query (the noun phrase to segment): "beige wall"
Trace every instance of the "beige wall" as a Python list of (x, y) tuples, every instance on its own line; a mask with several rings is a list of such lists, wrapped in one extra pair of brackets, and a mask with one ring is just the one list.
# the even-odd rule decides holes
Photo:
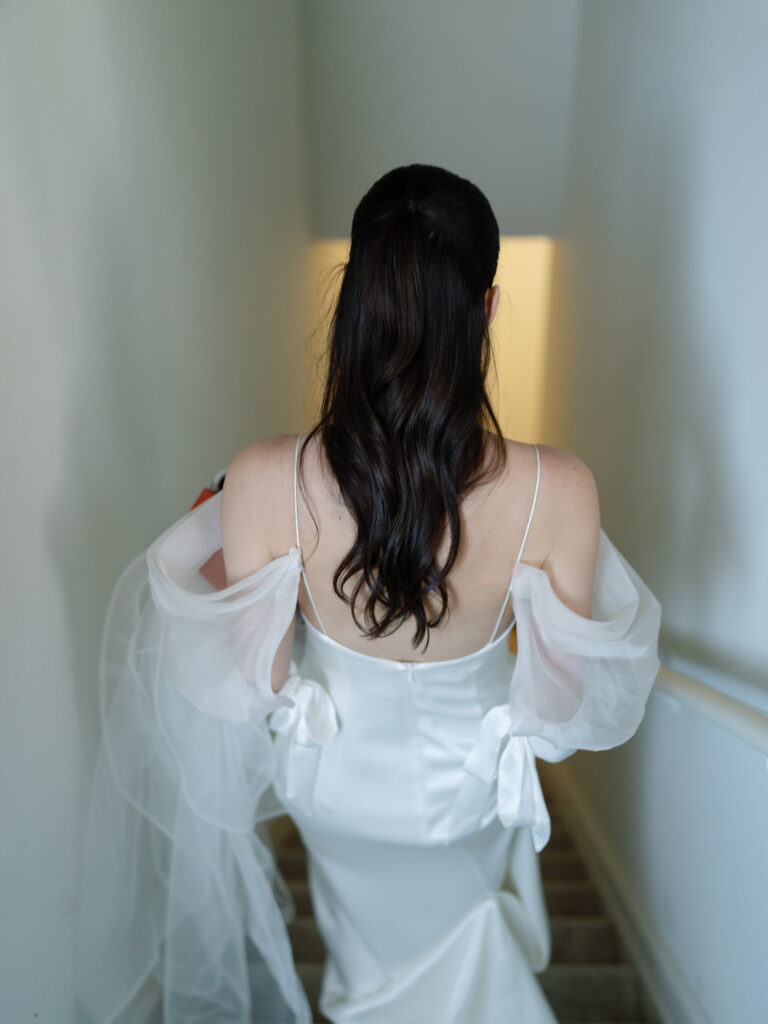
[(71, 932), (81, 827), (98, 730), (96, 674), (99, 636), (109, 595), (121, 569), (193, 501), (201, 487), (253, 436), (292, 430), (301, 407), (293, 368), (304, 358), (299, 320), (307, 233), (296, 3), (207, 2), (104, 4), (96, 0), (32, 1), (0, 4), (0, 447), (3, 473), (2, 710), (0, 717), (0, 965), (0, 1020), (72, 1022)]

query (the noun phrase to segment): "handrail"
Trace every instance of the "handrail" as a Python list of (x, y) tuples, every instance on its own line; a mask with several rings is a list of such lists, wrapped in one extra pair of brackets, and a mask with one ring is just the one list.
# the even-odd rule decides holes
[(662, 664), (656, 681), (655, 686), (701, 713), (726, 731), (764, 753), (768, 756), (768, 715)]

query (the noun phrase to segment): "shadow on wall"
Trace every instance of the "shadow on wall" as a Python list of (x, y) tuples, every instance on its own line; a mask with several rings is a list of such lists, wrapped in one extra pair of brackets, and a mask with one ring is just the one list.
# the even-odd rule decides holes
[(107, 603), (119, 573), (169, 521), (161, 509), (171, 509), (172, 477), (167, 424), (178, 418), (175, 409), (182, 391), (168, 386), (167, 372), (157, 363), (163, 359), (163, 345), (155, 342), (156, 325), (162, 321), (157, 285), (136, 230), (138, 219), (125, 216), (126, 204), (137, 199), (119, 192), (114, 174), (92, 170), (78, 230), (70, 233), (81, 249), (73, 261), (83, 277), (74, 287), (82, 301), (73, 305), (73, 321), (61, 323), (62, 341), (70, 353), (70, 378), (66, 385), (67, 406), (62, 409), (61, 476), (47, 511), (46, 535), (51, 562), (57, 569), (71, 636), (78, 639), (72, 648), (73, 697), (80, 726), (82, 780), (89, 779), (98, 737), (98, 665), (93, 655), (97, 652)]
[[(237, 450), (255, 437), (293, 428), (296, 334), (293, 307), (281, 289), (291, 273), (302, 279), (305, 231), (298, 157), (298, 84), (283, 63), (294, 54), (290, 18), (257, 5), (232, 20), (216, 14), (181, 25), (171, 11), (89, 6), (80, 13), (67, 49), (63, 87), (53, 95), (39, 75), (41, 98), (23, 128), (34, 140), (38, 117), (41, 152), (20, 150), (20, 164), (41, 220), (26, 234), (54, 242), (46, 296), (59, 319), (54, 331), (56, 350), (66, 352), (66, 374), (58, 381), (61, 409), (56, 426), (61, 465), (46, 513), (46, 541), (73, 639), (73, 701), (80, 719), (82, 781), (89, 778), (98, 736), (97, 657), (106, 604), (120, 571), (165, 528), (187, 511), (200, 490)], [(267, 160), (258, 144), (268, 126), (279, 123)], [(277, 105), (271, 91), (277, 74), (285, 75), (287, 93)], [(253, 39), (270, 37), (275, 39), (253, 60)], [(262, 98), (257, 112), (241, 98), (247, 93)], [(94, 43), (79, 52), (80, 34)], [(66, 140), (57, 126), (68, 124)]]

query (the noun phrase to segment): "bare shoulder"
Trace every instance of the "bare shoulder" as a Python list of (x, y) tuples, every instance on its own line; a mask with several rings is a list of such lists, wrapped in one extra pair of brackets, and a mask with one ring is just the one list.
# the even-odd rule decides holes
[(227, 469), (221, 496), (220, 519), (223, 551), (229, 585), (249, 575), (283, 552), (275, 551), (276, 541), (281, 536), (287, 510), (287, 497), (290, 492), (296, 435), (279, 435), (256, 440), (236, 453)]
[(542, 566), (547, 573), (558, 596), (571, 609), (586, 617), (591, 617), (593, 583), (601, 529), (598, 488), (592, 471), (580, 457), (566, 450), (547, 445), (538, 445), (541, 458), (542, 485), (546, 498), (544, 504), (550, 541), (549, 551)]
[(266, 482), (279, 480), (284, 476), (289, 453), (292, 461), (297, 435), (277, 435), (258, 439), (238, 451), (228, 466), (225, 487), (229, 484), (232, 489), (254, 488), (261, 489)]
[(592, 471), (580, 457), (564, 449), (548, 445), (539, 444), (543, 477), (546, 472), (549, 491), (555, 499), (555, 508), (569, 520), (584, 520), (594, 526), (595, 519), (599, 522), (599, 500), (596, 482)]
[[(540, 443), (535, 446), (539, 452), (541, 467), (540, 488), (545, 489), (550, 499), (548, 511), (559, 509), (568, 503), (573, 503), (588, 517), (599, 512), (597, 505), (597, 489), (594, 477), (588, 466), (576, 455), (564, 449)], [(514, 486), (524, 472), (535, 475), (536, 463), (533, 445), (505, 438), (508, 468), (508, 482)]]

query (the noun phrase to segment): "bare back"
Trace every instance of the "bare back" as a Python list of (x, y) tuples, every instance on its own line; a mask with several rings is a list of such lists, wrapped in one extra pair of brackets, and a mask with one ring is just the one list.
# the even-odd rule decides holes
[[(472, 653), (506, 630), (515, 617), (509, 601), (505, 601), (513, 567), (532, 508), (537, 478), (537, 462), (534, 447), (507, 442), (508, 460), (503, 476), (480, 486), (460, 502), (461, 538), (459, 553), (446, 582), (450, 613), (437, 628), (431, 629), (428, 649), (415, 650), (411, 643), (414, 625), (407, 622), (389, 636), (372, 639), (359, 633), (348, 607), (332, 590), (333, 572), (354, 541), (357, 526), (344, 504), (329, 470), (321, 458), (320, 446), (313, 437), (305, 457), (304, 478), (307, 497), (320, 528), (318, 536), (301, 490), (298, 495), (299, 532), (306, 573), (320, 621), (303, 580), (299, 592), (299, 607), (312, 626), (328, 633), (332, 639), (354, 650), (374, 656), (400, 661), (442, 661)], [(542, 540), (539, 530), (538, 548), (534, 541), (533, 516), (525, 542), (524, 557), (539, 566), (547, 553), (541, 551)], [(518, 477), (512, 509), (508, 500), (510, 472)], [(449, 540), (445, 535), (438, 553), (439, 562), (446, 557)], [(439, 610), (436, 602), (427, 608), (432, 615)], [(362, 621), (363, 601), (357, 607), (358, 618)], [(517, 527), (517, 542), (510, 541)]]
[[(406, 622), (390, 636), (372, 639), (360, 633), (346, 604), (334, 594), (331, 577), (353, 542), (357, 526), (342, 500), (335, 478), (324, 460), (318, 435), (306, 445), (296, 503), (300, 548), (312, 599), (302, 578), (298, 598), (299, 608), (312, 627), (327, 633), (337, 643), (367, 655), (399, 661), (443, 661), (471, 654), (505, 632), (515, 618), (511, 600), (505, 600), (511, 581), (513, 567), (530, 519), (521, 560), (547, 571), (560, 597), (580, 614), (591, 615), (591, 593), (599, 527), (594, 481), (581, 460), (559, 449), (539, 444), (540, 465), (538, 494), (536, 490), (538, 464), (535, 447), (506, 439), (507, 464), (499, 476), (477, 487), (460, 502), (462, 532), (459, 553), (447, 580), (450, 615), (431, 631), (428, 650), (412, 648), (413, 622)], [(240, 452), (227, 475), (225, 492), (237, 489), (243, 500), (250, 493), (250, 509), (262, 508), (258, 521), (251, 516), (239, 528), (225, 521), (226, 509), (222, 505), (222, 526), (229, 583), (297, 544), (294, 511), (294, 472), (297, 436), (286, 435), (259, 442)], [(442, 562), (447, 550), (448, 537), (444, 537), (438, 556)], [(261, 554), (250, 543), (259, 534)], [(362, 601), (357, 616), (362, 621)], [(264, 502), (265, 488), (271, 500)]]

